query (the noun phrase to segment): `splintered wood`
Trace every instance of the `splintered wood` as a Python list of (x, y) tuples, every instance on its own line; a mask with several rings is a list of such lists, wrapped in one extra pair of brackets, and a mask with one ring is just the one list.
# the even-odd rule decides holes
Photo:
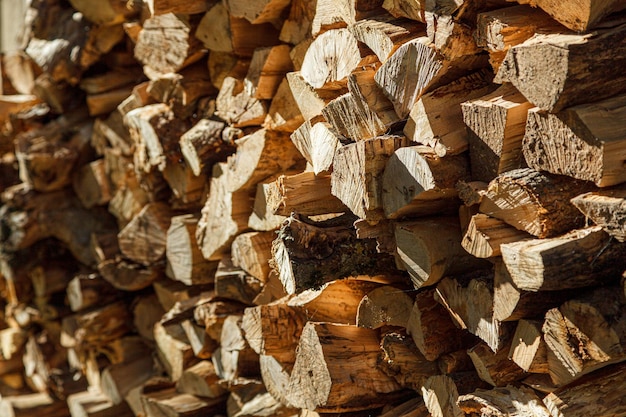
[(626, 416), (626, 75), (626, 7), (623, 1), (489, 0), (159, 0), (133, 1), (42, 0), (29, 2), (19, 50), (0, 55), (0, 417), (334, 417), (461, 417), (465, 416), (600, 417)]

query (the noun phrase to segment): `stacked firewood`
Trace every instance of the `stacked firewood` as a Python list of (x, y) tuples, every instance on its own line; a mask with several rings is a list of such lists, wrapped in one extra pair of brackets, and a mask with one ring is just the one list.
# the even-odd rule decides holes
[(539, 417), (626, 416), (626, 242), (626, 123), (626, 6), (623, 1), (479, 0), (304, 0), (142, 1), (33, 0), (26, 20), (23, 50), (3, 55), (0, 61), (0, 325), (0, 415), (13, 417), (378, 416), (530, 416)]

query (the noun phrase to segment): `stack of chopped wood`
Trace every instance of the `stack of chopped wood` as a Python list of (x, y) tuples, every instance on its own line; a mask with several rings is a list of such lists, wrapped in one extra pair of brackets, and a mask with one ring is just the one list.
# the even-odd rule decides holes
[(0, 62), (0, 365), (0, 415), (10, 417), (381, 416), (530, 416), (539, 417), (626, 416), (626, 225), (626, 59), (626, 6), (623, 1), (483, 0), (304, 0), (142, 1), (33, 0), (26, 19), (23, 51), (2, 55)]

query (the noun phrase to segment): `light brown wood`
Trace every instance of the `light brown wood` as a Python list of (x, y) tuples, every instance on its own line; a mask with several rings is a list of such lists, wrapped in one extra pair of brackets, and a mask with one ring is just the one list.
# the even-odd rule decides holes
[(626, 235), (621, 220), (623, 213), (624, 198), (626, 198), (626, 193), (621, 187), (616, 189), (602, 190), (587, 193), (574, 197), (571, 201), (586, 217), (620, 242), (626, 241)]
[(67, 285), (67, 297), (71, 310), (75, 312), (81, 310), (94, 306), (101, 305), (114, 300), (120, 296), (120, 293), (100, 276), (97, 274), (78, 274)]
[(477, 214), (471, 217), (470, 223), (461, 243), (464, 249), (471, 254), (479, 258), (489, 258), (501, 255), (500, 246), (502, 244), (521, 241), (521, 240), (532, 239), (531, 235), (523, 231), (518, 230), (501, 220), (490, 217), (484, 214)]
[(415, 21), (404, 19), (394, 19), (385, 14), (368, 19), (359, 20), (348, 28), (358, 41), (362, 42), (368, 46), (376, 55), (380, 62), (384, 62), (401, 44), (409, 40), (426, 34), (424, 26)]
[(425, 3), (419, 0), (384, 0), (382, 7), (385, 8), (393, 17), (404, 17), (421, 22), (426, 22), (424, 13), (425, 9)]
[(626, 7), (618, 1), (612, 0), (597, 2), (586, 1), (578, 5), (578, 7), (573, 7), (551, 0), (535, 0), (532, 5), (541, 8), (561, 23), (574, 31), (581, 32), (587, 31), (595, 26), (606, 16), (616, 11), (622, 10)]
[(509, 339), (496, 354), (483, 342), (482, 342), (467, 351), (481, 379), (494, 387), (503, 387), (509, 384), (522, 379), (528, 375), (513, 362), (508, 359), (508, 354), (511, 342), (509, 334)]
[(457, 400), (459, 395), (457, 388), (450, 376), (442, 375), (431, 376), (426, 380), (421, 388), (421, 392), (426, 406), (430, 413), (434, 417), (442, 417), (446, 416), (457, 417), (463, 417), (463, 414), (457, 404)]
[(216, 366), (216, 371), (221, 379), (232, 381), (237, 378), (258, 376), (260, 372), (258, 354), (253, 350), (245, 339), (242, 327), (242, 315), (229, 315), (224, 321), (220, 337), (220, 341), (221, 345), (213, 356), (213, 362)]
[(286, 45), (272, 46), (274, 47), (258, 48), (254, 51), (252, 56), (249, 69), (244, 82), (244, 87), (248, 92), (252, 96), (259, 99), (273, 99), (281, 82), (287, 72), (293, 71), (293, 65), (290, 56), (290, 47)]
[(170, 377), (172, 381), (176, 381), (181, 377), (184, 370), (198, 361), (194, 356), (192, 349), (180, 324), (174, 324), (167, 326), (157, 323), (154, 327), (154, 336), (157, 348), (156, 353), (165, 370)]
[(132, 389), (141, 385), (155, 374), (153, 360), (152, 356), (146, 355), (128, 362), (118, 363), (107, 367), (102, 371), (101, 378), (101, 388), (104, 395), (114, 404), (119, 404), (124, 403), (125, 398)]
[(204, 12), (207, 10), (207, 5), (211, 3), (207, 1), (200, 1), (191, 3), (187, 2), (172, 0), (148, 0), (146, 3), (149, 11), (152, 16), (160, 15), (169, 13), (182, 14), (196, 14)]
[(126, 403), (114, 404), (108, 399), (106, 395), (96, 391), (84, 391), (69, 395), (67, 399), (67, 405), (70, 411), (71, 417), (112, 417), (116, 416), (123, 417), (131, 417), (134, 415)]
[(228, 76), (224, 80), (216, 101), (217, 110), (216, 114), (228, 123), (236, 127), (259, 126), (263, 123), (267, 113), (267, 108), (265, 103), (255, 98), (255, 92), (244, 88), (244, 81)]
[(320, 117), (305, 121), (301, 126), (292, 133), (291, 138), (293, 143), (307, 161), (312, 166), (313, 171), (316, 175), (326, 171), (330, 171), (333, 163), (336, 152), (342, 145), (340, 141), (341, 137), (332, 127), (329, 123), (325, 122)]
[(547, 345), (543, 339), (543, 335), (541, 329), (543, 323), (538, 320), (531, 320), (521, 319), (518, 323), (514, 334), (509, 354), (510, 359), (526, 372), (547, 374), (549, 369), (547, 358)]
[(314, 18), (312, 22), (311, 34), (316, 37), (323, 32), (352, 25), (356, 22), (369, 17), (381, 14), (382, 10), (381, 8), (382, 0), (341, 0), (337, 1), (329, 0), (321, 0), (316, 2)]
[(250, 275), (262, 282), (266, 282), (271, 269), (269, 263), (272, 256), (271, 252), (272, 242), (276, 236), (275, 231), (268, 231), (266, 232), (255, 232), (243, 233), (237, 236), (234, 240), (231, 247), (232, 261), (234, 266), (242, 269)]
[(147, 417), (155, 417), (163, 415), (181, 417), (187, 415), (193, 416), (212, 415), (218, 415), (225, 410), (224, 398), (209, 399), (211, 398), (201, 397), (185, 393), (180, 393), (176, 392), (175, 388), (168, 388), (163, 390), (146, 393), (143, 394), (142, 401)]
[(500, 387), (489, 390), (479, 389), (472, 393), (459, 396), (458, 401), (459, 407), (465, 415), (470, 415), (474, 413), (480, 413), (499, 417), (510, 416), (520, 416), (524, 415), (536, 417), (550, 417), (548, 410), (544, 407), (540, 399), (535, 392), (527, 388), (517, 388), (511, 385), (504, 387)]
[(315, 9), (318, 2), (312, 2), (305, 0), (292, 0), (290, 9), (287, 17), (282, 26), (279, 39), (283, 42), (296, 45), (304, 41), (310, 41), (311, 25), (315, 15)]
[(220, 396), (226, 392), (219, 383), (219, 378), (211, 361), (201, 361), (185, 370), (176, 385), (178, 391), (203, 397), (215, 398)]
[(413, 307), (413, 299), (405, 289), (391, 286), (381, 286), (368, 293), (363, 298), (360, 303), (357, 311), (356, 322), (357, 326), (375, 329), (385, 326), (389, 326), (406, 327)]

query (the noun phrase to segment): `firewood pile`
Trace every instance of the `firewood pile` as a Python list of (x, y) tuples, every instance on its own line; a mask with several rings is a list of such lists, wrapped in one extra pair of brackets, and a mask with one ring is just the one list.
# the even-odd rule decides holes
[(32, 0), (26, 19), (22, 50), (1, 56), (0, 89), (0, 415), (8, 417), (384, 416), (391, 417), (533, 416), (538, 417), (626, 416), (626, 187), (626, 94), (626, 5), (623, 1), (479, 0), (240, 0), (208, 1), (152, 0)]

